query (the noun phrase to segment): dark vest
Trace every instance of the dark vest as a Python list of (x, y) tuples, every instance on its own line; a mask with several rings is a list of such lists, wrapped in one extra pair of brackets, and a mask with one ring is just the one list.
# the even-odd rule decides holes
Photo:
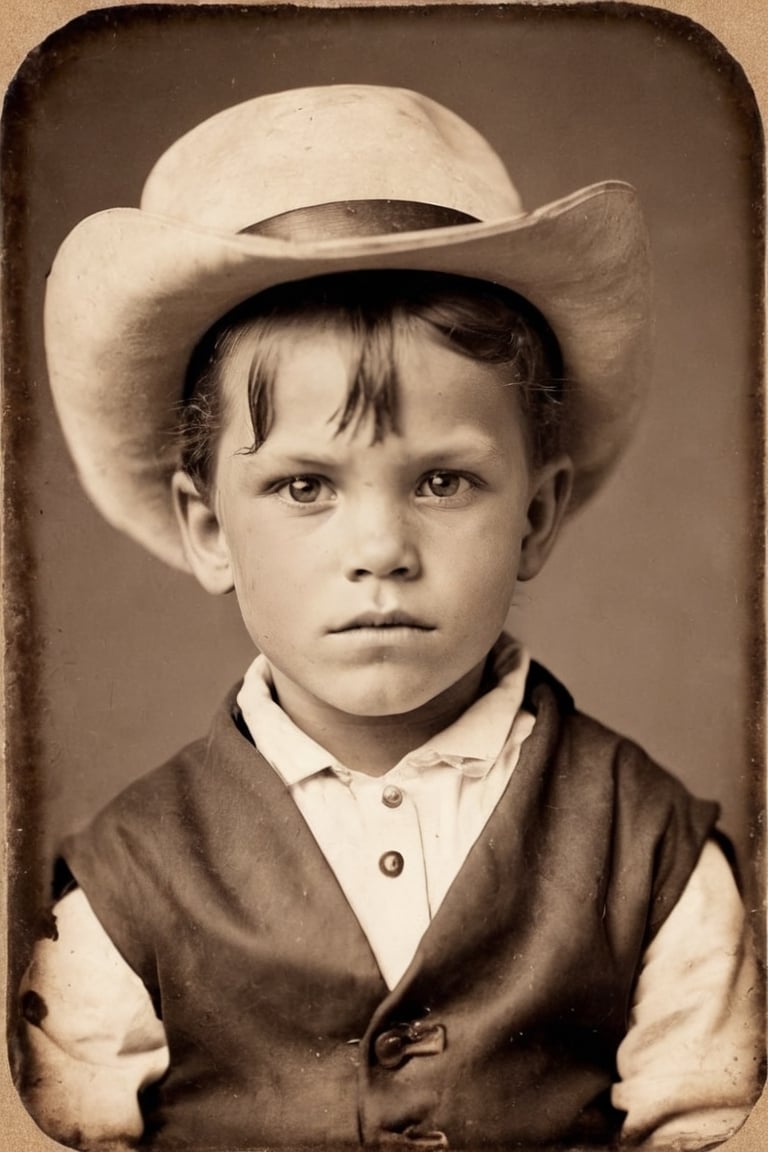
[(159, 1148), (231, 1149), (287, 1147), (482, 1148), (608, 1143), (623, 1119), (609, 1104), (617, 1048), (625, 1034), (635, 981), (644, 951), (682, 892), (716, 816), (714, 805), (696, 801), (636, 746), (575, 711), (569, 695), (547, 673), (533, 666), (526, 705), (538, 716), (507, 789), (430, 925), (406, 974), (390, 993), (355, 917), (284, 785), (251, 744), (231, 698), (216, 717), (210, 734), (125, 791), (83, 833), (66, 841), (62, 856), (114, 942), (147, 986), (166, 1028), (172, 1061), (164, 1081), (146, 1094), (147, 1142)]

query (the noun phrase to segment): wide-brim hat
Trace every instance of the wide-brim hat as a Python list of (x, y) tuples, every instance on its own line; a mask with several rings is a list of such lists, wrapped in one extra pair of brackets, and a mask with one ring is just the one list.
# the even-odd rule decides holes
[(457, 115), (419, 93), (386, 87), (345, 85), (302, 89), (261, 96), (218, 113), (177, 140), (151, 170), (138, 208), (113, 208), (88, 217), (75, 227), (59, 250), (46, 287), (45, 338), (50, 381), (61, 424), (85, 490), (108, 521), (174, 567), (187, 568), (171, 500), (170, 479), (178, 463), (173, 432), (191, 351), (208, 328), (238, 303), (276, 284), (344, 271), (395, 269), (441, 272), (489, 280), (523, 295), (545, 316), (560, 343), (567, 386), (565, 446), (576, 466), (572, 509), (590, 497), (610, 472), (635, 427), (648, 374), (650, 278), (647, 238), (636, 191), (620, 180), (595, 184), (527, 213), (503, 164), (486, 140)]

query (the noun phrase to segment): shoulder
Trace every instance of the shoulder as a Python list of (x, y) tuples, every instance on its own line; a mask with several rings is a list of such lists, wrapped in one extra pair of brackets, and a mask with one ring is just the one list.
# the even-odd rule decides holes
[(577, 709), (570, 694), (548, 670), (533, 664), (527, 687), (527, 705), (537, 717), (538, 740), (546, 761), (550, 804), (575, 804), (609, 854), (614, 880), (625, 898), (633, 888), (650, 892), (649, 930), (657, 931), (680, 895), (718, 818), (718, 804), (695, 797), (678, 778), (651, 758), (639, 744)]
[(234, 790), (234, 779), (240, 773), (253, 773), (255, 763), (260, 759), (240, 721), (236, 703), (237, 689), (233, 689), (215, 712), (208, 734), (189, 743), (159, 766), (140, 776), (121, 791), (93, 817), (85, 828), (66, 838), (61, 844), (56, 887), (59, 895), (77, 872), (98, 856), (120, 862), (120, 867), (129, 867), (131, 861), (169, 854), (182, 840), (197, 837), (206, 814), (216, 803), (225, 804), (228, 791)]
[(230, 691), (215, 711), (208, 731), (205, 735), (192, 740), (159, 765), (141, 775), (117, 794), (96, 817), (97, 821), (108, 814), (128, 813), (134, 810), (141, 810), (145, 818), (151, 816), (152, 806), (164, 800), (168, 803), (177, 802), (200, 788), (213, 787), (211, 769), (224, 764), (231, 765), (234, 771), (245, 760), (250, 760), (255, 754), (255, 750), (241, 721), (236, 702), (237, 688)]
[(527, 684), (525, 704), (548, 731), (553, 742), (566, 748), (571, 757), (577, 760), (583, 772), (592, 774), (597, 778), (608, 778), (629, 798), (645, 795), (650, 788), (655, 794), (694, 801), (692, 795), (675, 775), (652, 758), (639, 743), (578, 709), (571, 694), (555, 676), (540, 664), (532, 662)]
[(212, 845), (220, 844), (219, 852), (242, 837), (256, 806), (238, 781), (256, 775), (263, 762), (239, 723), (233, 690), (217, 710), (208, 735), (187, 745), (163, 764), (131, 783), (98, 813), (85, 828), (66, 838), (60, 845), (54, 873), (54, 895), (60, 897), (76, 885), (86, 894), (92, 910), (120, 953), (148, 987), (154, 987), (150, 925), (158, 932), (163, 923), (174, 924), (180, 907), (203, 896), (211, 867)]

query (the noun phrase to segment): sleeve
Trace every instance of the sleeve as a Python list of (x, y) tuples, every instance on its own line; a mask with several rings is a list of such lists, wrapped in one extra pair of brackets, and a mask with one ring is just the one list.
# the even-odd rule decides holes
[(633, 1003), (629, 1029), (616, 1057), (620, 1080), (612, 1090), (613, 1105), (626, 1113), (621, 1137), (628, 1143), (650, 1148), (702, 1149), (727, 1139), (742, 1125), (761, 1090), (764, 1048), (762, 985), (749, 927), (730, 868), (717, 844), (708, 841), (681, 897), (645, 953)]
[(140, 1090), (163, 1075), (169, 1063), (164, 1031), (143, 983), (122, 958), (94, 914), (83, 891), (76, 888), (54, 906), (55, 928), (49, 937), (38, 942), (20, 989), (20, 1094), (33, 1118), (48, 1135), (83, 1148), (125, 1148), (142, 1135), (143, 1123), (138, 1098)]

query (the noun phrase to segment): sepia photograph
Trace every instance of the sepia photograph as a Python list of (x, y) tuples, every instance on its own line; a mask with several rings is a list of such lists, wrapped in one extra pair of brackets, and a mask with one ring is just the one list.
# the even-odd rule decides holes
[(681, 12), (636, 3), (561, 4), (132, 4), (100, 7), (55, 23), (9, 75), (2, 120), (4, 737), (7, 883), (7, 1084), (0, 1110), (20, 1148), (171, 1152), (622, 1149), (753, 1152), (753, 1114), (765, 1087), (764, 136), (753, 80), (723, 40)]

